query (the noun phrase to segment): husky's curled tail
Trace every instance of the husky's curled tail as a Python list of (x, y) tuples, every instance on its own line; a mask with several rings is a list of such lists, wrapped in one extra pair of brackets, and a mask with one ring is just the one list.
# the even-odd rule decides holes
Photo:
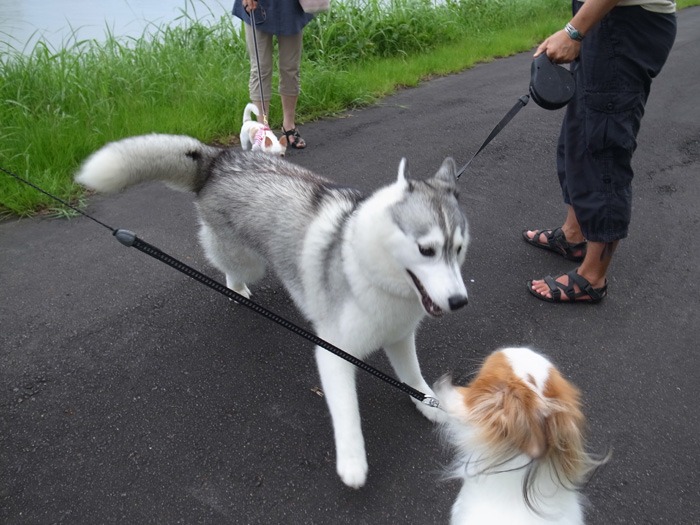
[(191, 137), (172, 135), (152, 134), (128, 138), (108, 144), (91, 155), (84, 163), (75, 177), (75, 181), (98, 192), (113, 193), (139, 183), (154, 180), (160, 180), (181, 191), (197, 191), (205, 183), (207, 168), (213, 159), (222, 152), (222, 149), (208, 146)]
[[(457, 201), (455, 162), (446, 158), (435, 175), (427, 180), (408, 179), (405, 158), (400, 162), (397, 179), (366, 198), (356, 190), (340, 186), (288, 161), (261, 152), (209, 147), (188, 136), (150, 135), (110, 143), (87, 159), (75, 179), (81, 184), (101, 192), (111, 192), (148, 180), (161, 180), (178, 189), (194, 191), (200, 226), (200, 241), (210, 262), (226, 274), (226, 286), (247, 297), (251, 294), (247, 285), (261, 278), (267, 268), (273, 270), (320, 337), (361, 359), (383, 347), (401, 381), (432, 397), (432, 392), (422, 376), (416, 355), (415, 330), (426, 315), (437, 317), (467, 305), (467, 292), (460, 272), (469, 240), (467, 221)], [(323, 389), (333, 422), (337, 454), (337, 471), (346, 485), (357, 488), (366, 482), (367, 464), (355, 388), (355, 368), (319, 347), (316, 354)], [(441, 411), (414, 400), (419, 410), (432, 421), (443, 418)]]

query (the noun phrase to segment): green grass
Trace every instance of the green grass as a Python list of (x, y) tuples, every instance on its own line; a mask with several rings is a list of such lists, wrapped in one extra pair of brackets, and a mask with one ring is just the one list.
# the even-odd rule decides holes
[[(149, 132), (188, 134), (206, 142), (232, 143), (237, 135), (243, 108), (248, 101), (249, 65), (242, 34), (228, 15), (210, 26), (189, 16), (188, 1), (182, 12), (183, 25), (157, 28), (156, 35), (124, 40), (108, 35), (105, 42), (71, 40), (57, 51), (40, 42), (28, 53), (11, 52), (0, 57), (0, 166), (23, 177), (67, 200), (78, 203), (84, 193), (71, 179), (82, 159), (108, 141)], [(370, 103), (404, 86), (413, 86), (425, 78), (461, 71), (477, 63), (526, 50), (563, 25), (569, 15), (569, 3), (561, 0), (447, 0), (436, 7), (430, 0), (348, 0), (334, 3), (331, 11), (317, 17), (304, 31), (304, 61), (302, 67), (302, 94), (298, 103), (297, 121), (301, 123)], [(0, 172), (0, 216), (28, 216), (49, 210), (64, 216), (67, 212), (47, 197)], [(270, 126), (280, 127), (281, 110), (275, 98), (270, 111)], [(684, 1), (678, 4), (696, 5), (700, 0)]]

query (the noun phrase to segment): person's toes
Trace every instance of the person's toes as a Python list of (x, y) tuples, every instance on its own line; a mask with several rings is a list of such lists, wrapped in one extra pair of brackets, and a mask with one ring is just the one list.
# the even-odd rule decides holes
[(531, 283), (531, 287), (533, 291), (534, 291), (540, 295), (547, 297), (551, 297), (549, 292), (549, 288), (544, 280), (533, 280)]
[[(537, 233), (537, 230), (527, 230), (526, 233), (526, 235), (529, 240), (533, 240), (535, 237)], [(538, 241), (539, 242), (541, 243), (542, 241), (541, 239), (542, 235), (540, 234)]]

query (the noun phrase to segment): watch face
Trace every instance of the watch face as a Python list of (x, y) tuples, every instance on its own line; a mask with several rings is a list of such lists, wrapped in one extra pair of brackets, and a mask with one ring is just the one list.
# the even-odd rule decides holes
[(565, 28), (565, 29), (568, 34), (570, 38), (575, 40), (580, 41), (584, 38), (583, 37), (579, 31), (574, 28), (571, 24), (567, 24)]

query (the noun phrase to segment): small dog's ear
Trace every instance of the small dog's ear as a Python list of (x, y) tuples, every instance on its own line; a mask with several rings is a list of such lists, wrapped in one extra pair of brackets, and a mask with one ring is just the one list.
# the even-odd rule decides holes
[(550, 414), (546, 418), (545, 427), (549, 452), (560, 473), (564, 474), (567, 479), (577, 482), (584, 474), (585, 467), (587, 463), (587, 454), (585, 450), (585, 419), (580, 406), (580, 393), (576, 387), (563, 378), (558, 371), (552, 369), (544, 393), (549, 405)]
[(286, 136), (284, 135), (283, 135), (279, 137), (279, 143), (285, 147), (289, 146), (288, 145), (288, 141)]

